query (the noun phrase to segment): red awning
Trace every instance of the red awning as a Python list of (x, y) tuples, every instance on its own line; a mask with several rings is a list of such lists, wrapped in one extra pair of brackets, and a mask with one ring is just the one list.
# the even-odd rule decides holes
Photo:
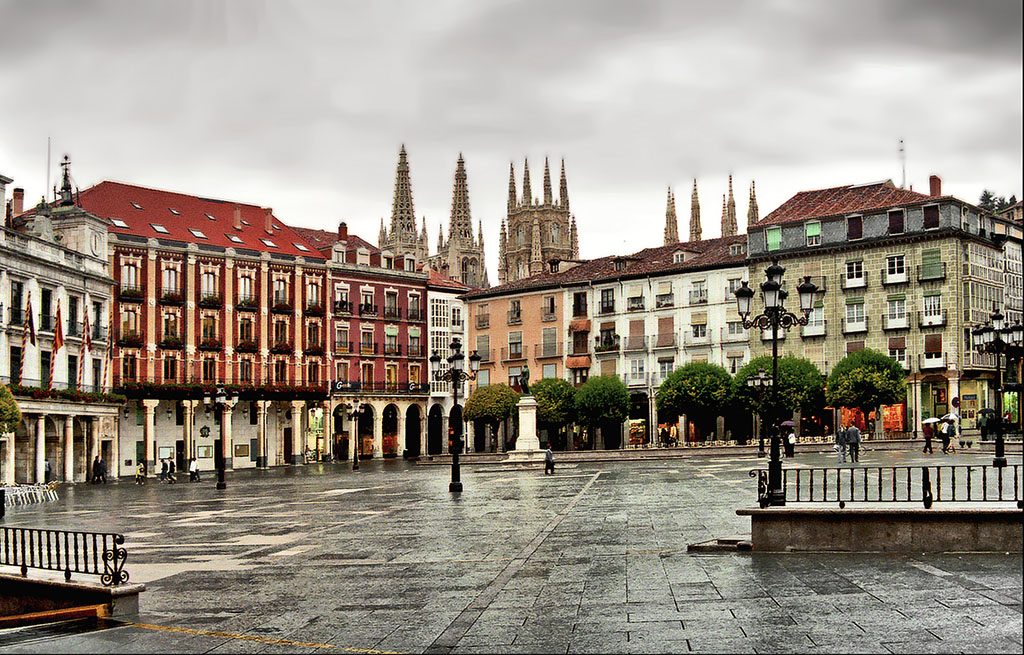
[(591, 357), (588, 355), (574, 355), (572, 356), (568, 356), (566, 360), (566, 367), (570, 369), (588, 369), (591, 365)]
[(591, 329), (591, 323), (590, 319), (572, 319), (569, 326), (570, 332), (589, 332)]

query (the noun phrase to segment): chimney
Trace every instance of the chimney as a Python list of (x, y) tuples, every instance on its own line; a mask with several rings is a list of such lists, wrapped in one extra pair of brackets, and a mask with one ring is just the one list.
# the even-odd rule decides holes
[(242, 225), (241, 210), (239, 206), (235, 206), (233, 214), (233, 228), (236, 230), (242, 230)]
[(343, 221), (339, 223), (338, 230), (338, 240), (343, 242), (347, 241), (348, 237), (347, 223)]
[(929, 195), (936, 197), (942, 195), (941, 186), (941, 179), (936, 175), (931, 175), (929, 178), (929, 183), (930, 187)]
[(15, 188), (13, 191), (12, 201), (13, 199), (13, 216), (16, 217), (23, 213), (24, 199), (24, 188)]
[(273, 223), (272, 208), (265, 208), (265, 223), (264, 230), (269, 234), (273, 234)]

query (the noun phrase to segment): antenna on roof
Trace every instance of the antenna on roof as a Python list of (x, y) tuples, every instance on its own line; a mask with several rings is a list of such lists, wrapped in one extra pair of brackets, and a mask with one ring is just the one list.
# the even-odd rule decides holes
[(905, 189), (906, 185), (906, 155), (904, 141), (903, 139), (899, 139), (899, 154), (901, 166), (901, 174), (902, 174), (900, 187)]

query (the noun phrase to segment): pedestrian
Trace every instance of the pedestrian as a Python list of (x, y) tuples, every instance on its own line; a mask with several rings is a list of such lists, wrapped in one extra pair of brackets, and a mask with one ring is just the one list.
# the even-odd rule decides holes
[(850, 463), (859, 463), (859, 444), (861, 440), (861, 434), (859, 428), (853, 423), (847, 430), (847, 435), (846, 440), (849, 451), (850, 459)]
[(176, 465), (174, 460), (169, 458), (167, 461), (168, 463), (168, 470), (167, 479), (169, 484), (176, 483), (175, 473), (176, 469)]
[(846, 463), (847, 441), (847, 429), (844, 425), (840, 424), (839, 428), (836, 433), (834, 450), (835, 449), (839, 463)]
[(982, 441), (987, 441), (989, 432), (988, 427), (988, 417), (986, 411), (982, 410), (977, 419), (977, 426), (980, 430), (980, 436)]
[(189, 482), (196, 482), (200, 481), (197, 459), (194, 457), (190, 459), (189, 470)]
[(949, 439), (949, 454), (955, 454), (957, 450), (958, 431), (956, 420), (950, 417), (948, 431)]
[(940, 424), (939, 431), (940, 429), (940, 436), (942, 444), (942, 452), (945, 454), (949, 454), (951, 444), (950, 427), (948, 419), (944, 419)]
[(107, 465), (105, 461), (101, 457), (99, 460), (99, 469), (100, 481), (105, 485), (107, 481)]
[(46, 460), (44, 470), (44, 479), (45, 483), (49, 483), (51, 479), (51, 474), (52, 472), (50, 460)]
[(545, 475), (552, 474), (554, 473), (555, 463), (552, 450), (550, 442), (546, 442), (545, 459)]
[(933, 430), (930, 424), (923, 424), (923, 432), (925, 443), (921, 453), (933, 454), (932, 440), (933, 438)]
[(99, 478), (100, 464), (100, 460), (98, 455), (94, 457), (91, 468), (91, 474), (89, 480), (89, 482), (94, 484), (98, 482)]
[(139, 462), (139, 463), (136, 469), (135, 482), (137, 485), (141, 485), (145, 484), (146, 472), (146, 467), (144, 462)]
[(791, 430), (786, 439), (785, 445), (786, 457), (789, 458), (795, 458), (795, 452), (796, 438), (795, 431)]
[(167, 482), (168, 466), (168, 461), (165, 459), (161, 459), (161, 472), (159, 477), (161, 482)]

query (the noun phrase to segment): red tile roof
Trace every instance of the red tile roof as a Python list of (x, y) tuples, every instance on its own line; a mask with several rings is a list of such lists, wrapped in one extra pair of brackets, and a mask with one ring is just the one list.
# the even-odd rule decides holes
[(429, 270), (428, 286), (446, 289), (450, 289), (454, 291), (461, 292), (470, 291), (472, 287), (465, 285), (460, 282), (442, 274), (434, 270)]
[(809, 219), (852, 214), (935, 200), (935, 197), (896, 187), (890, 179), (886, 181), (869, 184), (843, 186), (817, 190), (799, 192), (750, 228), (804, 221)]
[[(307, 228), (297, 227), (293, 229), (314, 245), (318, 249), (322, 251), (331, 249), (339, 240), (337, 232)], [(347, 243), (350, 248), (365, 248), (372, 254), (379, 254), (381, 250), (360, 237), (349, 232)]]
[[(319, 259), (324, 258), (315, 245), (310, 243), (294, 229), (272, 216), (272, 234), (266, 233), (265, 225), (267, 209), (254, 205), (206, 198), (109, 181), (105, 181), (80, 192), (77, 204), (89, 213), (110, 220), (109, 231), (116, 234), (128, 234), (148, 238), (156, 238), (231, 248), (239, 248)], [(242, 229), (233, 228), (235, 207), (241, 211)], [(196, 230), (206, 237), (198, 236), (189, 230)], [(158, 231), (153, 225), (161, 226), (166, 232)], [(126, 226), (122, 228), (116, 221)]]

